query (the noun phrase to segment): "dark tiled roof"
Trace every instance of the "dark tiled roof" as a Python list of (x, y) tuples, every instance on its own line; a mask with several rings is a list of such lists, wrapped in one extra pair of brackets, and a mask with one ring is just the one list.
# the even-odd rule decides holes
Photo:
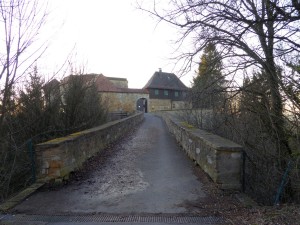
[(116, 87), (108, 78), (101, 74), (96, 77), (95, 83), (99, 92), (118, 92), (120, 88)]
[(160, 72), (155, 72), (153, 75), (144, 87), (144, 89), (154, 88), (159, 89), (179, 90), (186, 90), (188, 89), (174, 73), (169, 73), (158, 71)]
[(148, 91), (145, 89), (140, 89), (126, 88), (119, 88), (120, 90), (120, 92), (125, 93), (137, 93), (148, 94)]

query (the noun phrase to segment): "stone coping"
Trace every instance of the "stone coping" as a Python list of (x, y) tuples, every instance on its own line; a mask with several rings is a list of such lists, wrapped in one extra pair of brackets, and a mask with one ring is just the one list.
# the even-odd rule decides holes
[(143, 113), (141, 112), (139, 112), (131, 116), (118, 120), (109, 122), (99, 126), (81, 131), (79, 132), (73, 133), (66, 136), (50, 140), (36, 145), (37, 147), (38, 145), (39, 149), (44, 148), (48, 148), (46, 147), (55, 145), (53, 146), (59, 145), (63, 143), (73, 141), (80, 138), (85, 137), (88, 135), (92, 135), (98, 131), (118, 124), (124, 121), (137, 116), (138, 115)]
[(171, 119), (171, 121), (177, 125), (177, 126), (182, 128), (182, 129), (186, 130), (191, 134), (194, 136), (199, 138), (208, 145), (217, 150), (223, 151), (221, 150), (232, 151), (240, 151), (242, 148), (242, 146), (230, 140), (206, 131), (195, 128), (183, 126), (182, 123), (177, 120), (175, 120)]
[(29, 197), (31, 195), (38, 189), (42, 187), (45, 183), (43, 182), (37, 182), (33, 184), (20, 192), (0, 205), (0, 212), (5, 212), (14, 207), (22, 201)]
[(232, 141), (206, 131), (196, 128), (184, 121), (180, 121), (179, 119), (167, 112), (156, 113), (164, 119), (171, 133), (173, 133), (175, 137), (189, 157), (197, 163), (211, 178), (218, 186), (220, 188), (224, 190), (236, 191), (241, 189), (241, 178), (242, 152), (243, 148), (241, 145), (237, 144)]

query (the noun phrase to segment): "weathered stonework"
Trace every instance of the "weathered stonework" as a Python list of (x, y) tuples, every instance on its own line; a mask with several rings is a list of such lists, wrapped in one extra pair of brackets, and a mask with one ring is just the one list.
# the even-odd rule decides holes
[(150, 112), (154, 112), (168, 110), (173, 110), (186, 109), (191, 108), (191, 104), (185, 101), (176, 101), (169, 99), (150, 99), (149, 102), (149, 110)]
[(149, 95), (145, 93), (131, 93), (126, 92), (122, 93), (114, 92), (102, 92), (101, 95), (102, 100), (104, 101), (107, 108), (109, 112), (113, 112), (122, 111), (132, 113), (136, 111), (137, 109), (137, 103), (138, 99), (142, 98), (149, 99)]
[(151, 99), (149, 103), (150, 107), (150, 111), (156, 111), (167, 110), (171, 110), (172, 105), (171, 104), (171, 100), (169, 99)]
[(111, 77), (107, 77), (109, 81), (110, 80), (116, 87), (124, 88), (128, 88), (128, 80), (125, 78), (119, 78)]
[(173, 133), (178, 141), (191, 159), (195, 160), (204, 171), (211, 177), (214, 182), (218, 184), (221, 189), (232, 190), (241, 190), (241, 168), (242, 146), (239, 145), (229, 140), (205, 131), (187, 126), (181, 122), (169, 117), (166, 113), (161, 114), (167, 125), (171, 133)]
[(191, 108), (191, 103), (189, 103), (186, 101), (172, 101), (172, 110), (188, 109)]
[(37, 167), (37, 178), (43, 181), (67, 179), (70, 173), (80, 168), (85, 161), (89, 158), (104, 150), (109, 144), (117, 140), (140, 123), (141, 123), (144, 117), (144, 113), (139, 113), (127, 118), (107, 123), (101, 126), (75, 133), (65, 137), (55, 139), (35, 146)]

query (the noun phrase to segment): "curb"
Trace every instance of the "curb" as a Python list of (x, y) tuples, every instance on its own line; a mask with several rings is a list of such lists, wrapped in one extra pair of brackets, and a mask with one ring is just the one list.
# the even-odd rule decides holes
[(42, 182), (37, 182), (28, 187), (13, 197), (9, 199), (0, 205), (0, 212), (5, 212), (14, 207), (19, 203), (35, 192), (35, 191), (41, 187), (46, 183)]

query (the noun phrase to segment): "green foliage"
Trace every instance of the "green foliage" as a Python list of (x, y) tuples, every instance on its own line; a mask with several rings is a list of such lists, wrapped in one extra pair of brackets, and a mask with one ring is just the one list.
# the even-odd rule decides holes
[(63, 119), (65, 127), (72, 128), (82, 129), (98, 125), (104, 122), (106, 117), (106, 112), (105, 108), (101, 104), (101, 98), (97, 90), (97, 88), (94, 82), (84, 82), (84, 75), (78, 75), (74, 76), (70, 76), (68, 80), (67, 84), (65, 84), (63, 96), (64, 101), (63, 110)]
[(35, 67), (32, 73), (29, 73), (30, 80), (25, 84), (25, 89), (20, 91), (20, 96), (18, 101), (19, 105), (19, 111), (16, 117), (20, 126), (26, 131), (25, 133), (27, 137), (23, 138), (28, 138), (42, 132), (46, 128), (47, 124), (43, 117), (44, 117), (44, 110), (45, 112), (43, 93), (43, 87), (44, 83), (40, 76), (38, 75), (38, 71), (36, 67)]
[[(254, 180), (254, 184), (251, 188), (254, 193), (263, 198), (267, 195), (274, 197), (272, 191), (276, 190), (278, 183), (288, 164), (292, 152), (288, 144), (290, 134), (286, 128), (287, 117), (292, 117), (289, 122), (295, 127), (299, 126), (299, 113), (300, 109), (299, 90), (299, 51), (299, 1), (193, 1), (185, 0), (183, 1), (171, 1), (170, 6), (159, 11), (155, 6), (151, 13), (159, 18), (176, 26), (181, 30), (182, 36), (177, 40), (180, 45), (185, 41), (190, 42), (190, 35), (194, 34), (194, 50), (180, 54), (178, 58), (183, 58), (190, 63), (204, 45), (211, 41), (222, 47), (222, 56), (228, 59), (227, 74), (242, 74), (248, 70), (260, 68), (264, 71), (252, 79), (246, 80), (243, 89), (241, 102), (234, 98), (241, 97), (236, 86), (232, 88), (232, 102), (241, 104), (241, 108), (235, 107), (231, 114), (227, 115), (227, 107), (224, 114), (215, 119), (209, 120), (218, 125), (215, 130), (219, 132), (224, 130), (223, 134), (239, 140), (256, 165), (245, 165), (249, 168), (249, 173)], [(207, 62), (207, 57), (202, 57), (198, 75), (194, 81), (193, 100), (194, 106), (202, 108), (214, 108), (218, 104), (214, 104), (214, 87), (211, 92), (209, 89), (214, 83), (212, 78), (204, 79), (202, 75), (209, 74), (206, 65), (214, 65)], [(283, 71), (278, 70), (279, 66), (283, 67), (286, 61), (294, 61), (290, 65), (291, 70), (285, 66)], [(261, 193), (256, 192), (260, 189)]]
[(224, 90), (225, 88), (225, 80), (222, 74), (222, 62), (221, 57), (214, 44), (210, 42), (205, 48), (199, 64), (199, 67), (197, 72), (197, 76), (193, 79), (192, 94), (192, 98), (193, 106), (197, 108), (219, 108), (223, 105), (225, 98)]
[(28, 146), (28, 140), (32, 138), (33, 144), (41, 142), (81, 130), (93, 127), (104, 123), (106, 119), (106, 111), (102, 103), (101, 98), (94, 83), (85, 81), (82, 75), (78, 76), (71, 76), (64, 94), (64, 103), (62, 99), (59, 81), (54, 80), (46, 84), (35, 67), (28, 75), (28, 80), (24, 85), (24, 89), (20, 90), (18, 95), (11, 89), (9, 98), (6, 104), (7, 111), (0, 129), (0, 202), (6, 197), (32, 183), (31, 164), (31, 157)]
[(300, 60), (297, 61), (299, 62), (293, 63), (288, 63), (287, 66), (291, 68), (293, 71), (294, 72), (300, 75)]
[(198, 74), (196, 74), (199, 76), (194, 79), (194, 82), (198, 80), (199, 78), (203, 76), (208, 77), (210, 76), (213, 79), (221, 78), (222, 76), (221, 69), (222, 71), (222, 64), (221, 57), (219, 53), (216, 48), (215, 44), (211, 43), (207, 43), (209, 44), (205, 47), (204, 52), (201, 58), (201, 62), (199, 63)]
[(270, 107), (270, 95), (269, 88), (267, 82), (265, 78), (265, 73), (263, 72), (261, 73), (255, 73), (251, 79), (248, 77), (245, 78), (241, 94), (240, 106), (240, 110), (244, 113), (251, 112), (267, 116), (267, 113)]

